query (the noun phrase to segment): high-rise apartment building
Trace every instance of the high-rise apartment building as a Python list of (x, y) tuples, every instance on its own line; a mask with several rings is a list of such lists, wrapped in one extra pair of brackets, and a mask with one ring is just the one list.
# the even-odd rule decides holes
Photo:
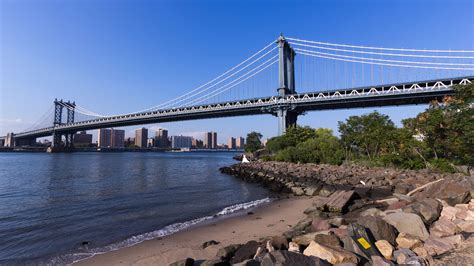
[(193, 138), (192, 141), (192, 147), (195, 148), (203, 148), (203, 141), (198, 139)]
[(92, 144), (92, 140), (93, 138), (92, 134), (87, 134), (87, 132), (86, 131), (82, 131), (73, 135), (73, 142), (75, 146), (88, 146)]
[(215, 132), (211, 132), (212, 134), (212, 149), (217, 149), (218, 144), (217, 143), (217, 133)]
[(98, 130), (98, 147), (101, 147), (106, 148), (111, 147), (111, 129), (108, 129), (102, 128)]
[(158, 129), (155, 134), (155, 146), (159, 148), (169, 148), (168, 131), (169, 130), (163, 129)]
[(124, 147), (125, 137), (125, 130), (112, 129), (111, 132), (111, 147), (116, 148), (122, 148)]
[(233, 137), (231, 137), (228, 139), (227, 146), (230, 149), (236, 149), (236, 139)]
[(245, 147), (245, 139), (242, 137), (238, 137), (236, 140), (236, 148), (239, 149), (244, 149)]
[(107, 148), (122, 148), (124, 147), (125, 135), (125, 130), (113, 129), (99, 129), (98, 132), (98, 147)]
[(192, 139), (194, 139), (190, 136), (172, 136), (171, 138), (171, 142), (172, 148), (176, 149), (181, 148), (191, 148), (192, 146)]
[(147, 147), (148, 133), (148, 129), (146, 128), (140, 128), (135, 131), (135, 146), (137, 146), (141, 148), (145, 148)]
[(206, 132), (204, 135), (204, 148), (211, 149), (212, 147), (212, 132)]

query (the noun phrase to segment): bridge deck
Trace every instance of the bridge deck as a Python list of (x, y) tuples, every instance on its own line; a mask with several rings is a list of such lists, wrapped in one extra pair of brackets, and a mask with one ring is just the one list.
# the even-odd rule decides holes
[(296, 94), (280, 97), (276, 96), (204, 105), (185, 107), (124, 115), (107, 117), (61, 125), (55, 128), (51, 127), (15, 134), (15, 138), (32, 138), (48, 136), (53, 134), (53, 132), (66, 133), (110, 127), (117, 127), (146, 124), (211, 118), (266, 114), (273, 113), (276, 108), (286, 106), (298, 112), (318, 110), (386, 106), (428, 103), (433, 100), (440, 100), (444, 97), (453, 94), (453, 86), (471, 84), (474, 80), (474, 76), (465, 77), (384, 85), (372, 87), (365, 87)]

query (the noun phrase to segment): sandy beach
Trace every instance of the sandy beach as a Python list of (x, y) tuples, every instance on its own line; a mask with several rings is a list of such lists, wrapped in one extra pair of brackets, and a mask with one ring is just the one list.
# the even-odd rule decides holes
[[(292, 197), (290, 198), (280, 199), (250, 211), (254, 213), (248, 216), (245, 212), (243, 215), (226, 218), (194, 227), (163, 238), (146, 241), (136, 245), (107, 253), (96, 255), (88, 259), (75, 263), (76, 265), (168, 265), (173, 262), (190, 257), (197, 259), (209, 259), (214, 258), (219, 248), (232, 244), (242, 244), (248, 241), (275, 235), (280, 235), (288, 229), (290, 225), (294, 225), (300, 220), (306, 216), (302, 212), (311, 205), (312, 199), (309, 197)], [(205, 249), (201, 248), (202, 243), (210, 240), (214, 240), (220, 242), (219, 244), (210, 246)]]

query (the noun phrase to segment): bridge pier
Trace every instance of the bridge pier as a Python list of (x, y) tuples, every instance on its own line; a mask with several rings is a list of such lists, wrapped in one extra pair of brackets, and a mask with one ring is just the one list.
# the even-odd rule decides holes
[[(296, 94), (295, 83), (294, 63), (295, 55), (294, 51), (284, 37), (282, 35), (278, 38), (279, 54), (279, 87), (277, 91), (280, 97), (286, 97), (287, 95)], [(285, 133), (287, 128), (292, 126), (296, 126), (297, 121), (297, 117), (300, 112), (295, 111), (294, 106), (288, 105), (280, 105), (273, 109), (273, 114), (278, 117), (278, 135), (280, 136)]]

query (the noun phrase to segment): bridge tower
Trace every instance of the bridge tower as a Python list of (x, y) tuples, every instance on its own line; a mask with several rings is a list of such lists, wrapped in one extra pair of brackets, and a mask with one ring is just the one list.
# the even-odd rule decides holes
[[(63, 102), (64, 101), (55, 99), (54, 104), (55, 105), (54, 110), (54, 116), (53, 127), (55, 128), (60, 125), (62, 124), (62, 116), (63, 106), (62, 104)], [(53, 134), (52, 148), (53, 147), (59, 147), (61, 143), (61, 140), (62, 136), (60, 133), (56, 133), (54, 129)]]
[[(279, 83), (278, 94), (280, 97), (284, 97), (290, 94), (296, 94), (295, 83), (294, 62), (295, 56), (295, 52), (290, 46), (286, 39), (281, 35), (277, 41), (279, 49)], [(295, 107), (290, 104), (282, 104), (274, 109), (274, 113), (278, 118), (279, 121), (278, 132), (279, 135), (283, 135), (288, 127), (296, 125), (298, 113), (295, 109)]]
[[(67, 120), (66, 122), (67, 124), (74, 123), (75, 111), (75, 106), (76, 108), (75, 102), (72, 102), (72, 104), (69, 100), (68, 102), (64, 104), (68, 107), (67, 110)], [(66, 147), (71, 148), (73, 145), (73, 139), (74, 133), (72, 132), (70, 132), (66, 134), (65, 133)]]
[[(76, 108), (75, 102), (69, 102), (71, 101), (64, 102), (62, 99), (60, 100), (55, 99), (54, 104), (55, 105), (54, 112), (54, 116), (53, 127), (55, 128), (60, 125), (64, 123), (62, 122), (63, 114), (63, 108), (67, 107), (66, 108), (67, 113), (66, 120), (66, 124), (74, 123), (75, 113), (75, 106)], [(53, 133), (53, 138), (52, 147), (58, 147), (61, 145), (62, 135), (54, 130)], [(65, 147), (70, 148), (73, 144), (73, 137), (74, 133), (70, 132), (65, 134)]]

